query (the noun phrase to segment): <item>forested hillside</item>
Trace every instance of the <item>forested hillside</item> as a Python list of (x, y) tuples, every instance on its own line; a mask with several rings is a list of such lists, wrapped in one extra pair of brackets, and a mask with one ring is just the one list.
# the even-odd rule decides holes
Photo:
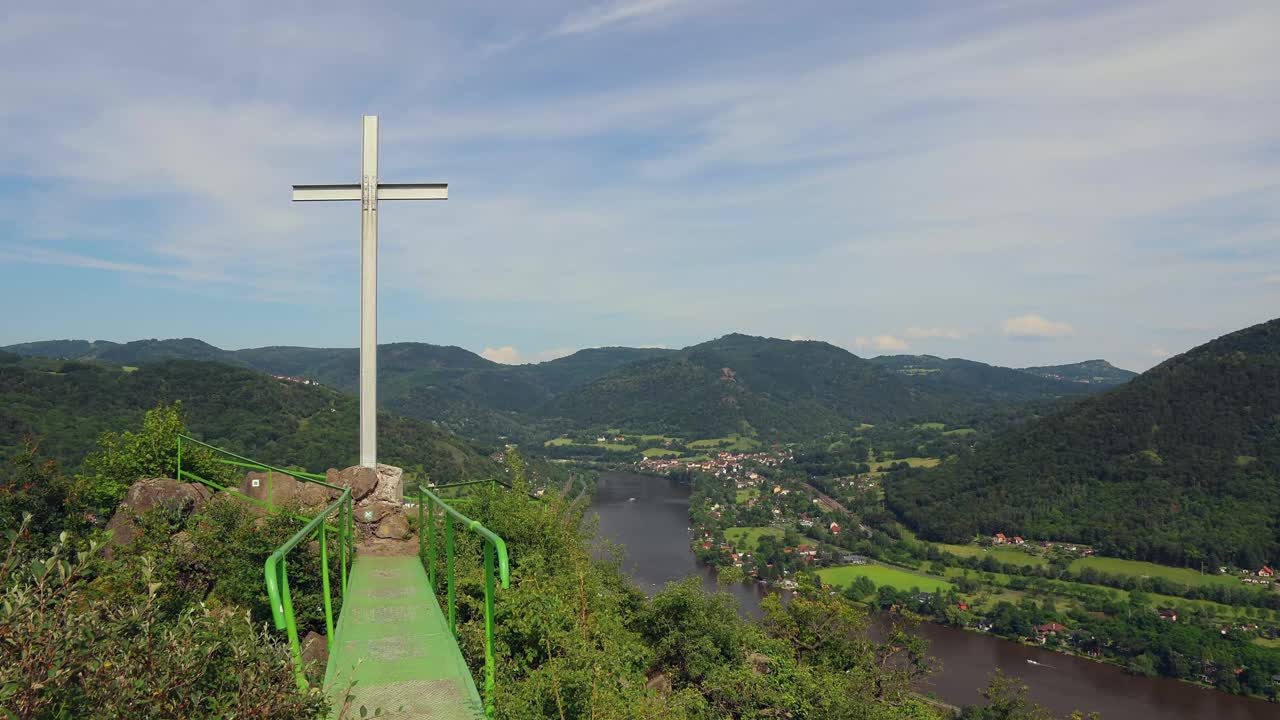
[(677, 431), (712, 436), (752, 430), (766, 437), (798, 437), (856, 426), (858, 422), (910, 417), (920, 406), (916, 393), (886, 371), (833, 345), (814, 341), (796, 342), (734, 334), (688, 348), (669, 356), (628, 364), (556, 400), (554, 412), (583, 424), (607, 422), (611, 418), (618, 424), (653, 432)]
[(887, 503), (926, 538), (958, 542), (999, 532), (1037, 539), (1060, 539), (1092, 544), (1105, 554), (1193, 565), (1232, 562), (1251, 569), (1280, 558), (1280, 319), (1221, 337), (1167, 361), (1129, 383), (986, 442), (970, 454), (932, 470), (911, 470), (886, 487)]
[(926, 355), (896, 355), (871, 358), (872, 362), (891, 371), (909, 385), (920, 387), (936, 399), (948, 403), (971, 404), (977, 402), (1004, 403), (1051, 399), (1061, 397), (1078, 397), (1099, 390), (1089, 385), (1044, 377), (1019, 370), (956, 358), (947, 359)]
[(1136, 377), (1137, 373), (1113, 366), (1105, 360), (1095, 359), (1071, 364), (1022, 368), (1023, 372), (1047, 378), (1094, 385), (1113, 386), (1125, 383)]
[[(330, 389), (275, 380), (256, 372), (218, 363), (182, 360), (145, 365), (136, 370), (97, 363), (8, 357), (0, 357), (0, 454), (12, 455), (25, 433), (40, 435), (44, 452), (73, 470), (93, 447), (100, 433), (137, 425), (146, 410), (160, 403), (181, 401), (191, 429), (200, 438), (264, 461), (318, 470), (355, 464), (358, 454), (358, 414), (355, 398)], [(382, 417), (379, 431), (381, 456), (385, 461), (411, 469), (425, 469), (437, 483), (488, 476), (493, 463), (472, 444), (418, 420), (392, 415)]]
[[(695, 437), (712, 437), (739, 432), (785, 440), (845, 431), (867, 422), (919, 421), (968, 422), (976, 414), (1062, 398), (1076, 398), (1101, 388), (958, 359), (945, 360), (928, 356), (896, 356), (865, 360), (831, 344), (813, 341), (792, 341), (733, 334), (681, 350), (617, 347), (585, 349), (555, 361), (513, 366), (494, 363), (462, 348), (416, 343), (392, 343), (379, 347), (379, 407), (393, 413), (437, 422), (448, 430), (474, 439), (538, 442), (573, 429), (615, 427)], [(211, 360), (312, 380), (339, 390), (356, 391), (359, 355), (355, 349), (272, 347), (227, 351), (194, 339), (117, 342), (60, 340), (10, 346), (9, 351), (24, 355), (100, 361), (136, 367), (176, 358)]]

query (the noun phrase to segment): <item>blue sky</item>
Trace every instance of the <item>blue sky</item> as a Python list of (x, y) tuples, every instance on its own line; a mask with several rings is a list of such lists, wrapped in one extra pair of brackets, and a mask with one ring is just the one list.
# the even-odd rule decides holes
[(1137, 370), (1228, 331), (1280, 315), (1280, 4), (1273, 2), (757, 2), (753, 0), (628, 0), (507, 2), (133, 4), (31, 3), (6, 9), (0, 43), (0, 300), (6, 308), (0, 344), (64, 337), (122, 340), (193, 335), (227, 348), (279, 344), (354, 346), (358, 339), (358, 210), (354, 203), (291, 204), (291, 183), (357, 181), (361, 113), (381, 115), (383, 180), (451, 182), (449, 202), (384, 204), (381, 216), (381, 339), (457, 344), (502, 361), (538, 361), (590, 346), (622, 344), (678, 347), (733, 331), (830, 341), (862, 355), (912, 351), (1020, 366), (1101, 357)]

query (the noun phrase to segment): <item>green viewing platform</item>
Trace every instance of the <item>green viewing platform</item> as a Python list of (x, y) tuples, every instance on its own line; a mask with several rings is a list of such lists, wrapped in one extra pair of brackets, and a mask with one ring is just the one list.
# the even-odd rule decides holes
[(324, 683), (325, 690), (334, 703), (332, 718), (338, 717), (350, 687), (350, 707), (345, 717), (360, 717), (359, 706), (366, 706), (371, 717), (376, 707), (392, 717), (471, 720), (485, 716), (480, 696), (419, 559), (414, 556), (385, 557), (357, 555), (351, 570), (350, 583), (333, 642)]

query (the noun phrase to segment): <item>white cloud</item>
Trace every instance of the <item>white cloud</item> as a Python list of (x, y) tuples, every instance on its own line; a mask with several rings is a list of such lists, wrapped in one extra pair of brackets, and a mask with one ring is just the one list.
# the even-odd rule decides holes
[(512, 346), (503, 346), (498, 348), (486, 347), (480, 354), (482, 357), (491, 361), (503, 364), (519, 364), (521, 361), (520, 353)]
[(1161, 348), (1152, 348), (1147, 351), (1148, 356), (1162, 360), (1172, 356), (1172, 354), (1167, 349)]
[(913, 326), (906, 329), (904, 333), (907, 337), (915, 339), (936, 339), (963, 340), (967, 338), (967, 334), (956, 330), (941, 328), (922, 328)]
[(1071, 336), (1074, 332), (1074, 328), (1067, 322), (1052, 321), (1036, 314), (1028, 314), (1004, 320), (1003, 331), (1006, 336), (1017, 338), (1049, 338)]
[(563, 19), (552, 33), (556, 35), (570, 35), (588, 33), (623, 23), (631, 22), (677, 10), (690, 4), (688, 0), (619, 0), (614, 2), (596, 5), (570, 15)]
[(855, 338), (855, 347), (860, 348), (871, 348), (881, 351), (904, 351), (909, 349), (909, 344), (903, 339), (891, 335), (883, 334), (870, 337), (864, 336), (859, 336)]

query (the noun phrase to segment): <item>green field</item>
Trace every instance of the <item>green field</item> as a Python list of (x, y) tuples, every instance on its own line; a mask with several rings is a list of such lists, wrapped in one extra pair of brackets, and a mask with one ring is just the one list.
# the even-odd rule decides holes
[(946, 427), (945, 423), (937, 422), (926, 422), (924, 423), (919, 423), (914, 425), (915, 429), (930, 430), (942, 430)]
[(646, 457), (677, 457), (683, 454), (679, 451), (669, 450), (661, 448), (647, 448), (641, 452)]
[(777, 528), (767, 527), (731, 527), (726, 529), (725, 534), (726, 540), (736, 548), (753, 551), (757, 548), (759, 538), (765, 535), (770, 535), (782, 540), (785, 531)]
[(1136, 577), (1161, 577), (1180, 584), (1194, 586), (1227, 585), (1240, 585), (1239, 579), (1233, 575), (1202, 574), (1197, 570), (1165, 566), (1146, 562), (1094, 556), (1073, 561), (1069, 569), (1077, 573), (1086, 567), (1091, 567), (1101, 572), (1128, 575)]
[(965, 436), (974, 434), (978, 431), (972, 428), (957, 428), (955, 429), (943, 431), (943, 436)]
[(1259, 638), (1253, 638), (1253, 643), (1263, 647), (1274, 649), (1280, 649), (1280, 639)]
[(136, 372), (139, 368), (135, 366), (129, 366), (125, 365), (127, 366), (122, 366), (122, 371), (125, 373), (129, 373)]
[(880, 472), (882, 469), (899, 462), (905, 462), (911, 467), (934, 467), (940, 463), (939, 458), (911, 457), (896, 459), (891, 458), (870, 463), (871, 472)]
[[(1003, 573), (991, 573), (948, 567), (943, 574), (948, 578), (952, 579), (968, 575), (975, 580), (986, 583), (988, 579), (1000, 588), (994, 592), (987, 590), (982, 591), (1001, 596), (1010, 595), (1037, 597), (1047, 593), (1057, 599), (1061, 603), (1080, 603), (1076, 599), (1060, 593), (1070, 587), (1089, 589), (1117, 598), (1122, 601), (1128, 601), (1129, 591), (1103, 586), (1057, 580), (1037, 580), (1025, 590), (1019, 592), (1006, 587), (1014, 577)], [(1233, 607), (1207, 600), (1194, 600), (1155, 593), (1146, 594), (1153, 606), (1183, 608), (1194, 606), (1201, 608), (1216, 619), (1229, 621), (1235, 617)]]
[(1032, 566), (1040, 566), (1048, 564), (1046, 559), (1017, 549), (1004, 547), (984, 548), (972, 545), (959, 545), (940, 543), (934, 543), (939, 549), (962, 557), (976, 557), (980, 558), (991, 556), (1002, 563)]
[(630, 435), (624, 434), (624, 437), (630, 440), (642, 443), (657, 442), (678, 442), (680, 439), (662, 435)]
[[(735, 434), (726, 437), (695, 440), (689, 443), (689, 447), (699, 449), (711, 449), (735, 452), (748, 452), (758, 449), (761, 444), (756, 438)], [(721, 443), (729, 443), (723, 447)]]
[(596, 447), (603, 448), (609, 451), (622, 452), (630, 452), (636, 449), (636, 445), (605, 442), (587, 443), (579, 443), (571, 438), (565, 437), (560, 437), (545, 442), (543, 446), (566, 446), (575, 445), (583, 447)]
[(748, 498), (757, 497), (759, 496), (759, 490), (755, 489), (744, 489), (736, 491), (736, 496), (735, 501), (739, 504), (745, 504)]
[(915, 587), (925, 592), (949, 591), (954, 585), (937, 577), (923, 575), (896, 568), (877, 565), (853, 565), (822, 569), (817, 573), (823, 582), (839, 587), (847, 586), (858, 576), (868, 576), (878, 587), (887, 585), (903, 591)]

